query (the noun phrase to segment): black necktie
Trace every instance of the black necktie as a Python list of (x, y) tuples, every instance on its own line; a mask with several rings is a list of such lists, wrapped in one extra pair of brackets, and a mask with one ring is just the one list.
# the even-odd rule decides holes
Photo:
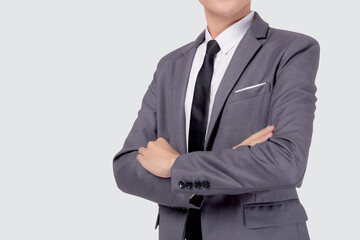
[[(188, 145), (188, 152), (197, 151), (204, 151), (204, 144), (208, 118), (210, 94), (211, 81), (213, 73), (215, 55), (221, 50), (216, 40), (210, 40), (207, 44), (206, 52), (203, 64), (198, 74), (196, 81), (191, 111)], [(200, 209), (194, 209), (190, 208), (186, 226), (186, 240), (202, 240), (201, 226)], [(195, 194), (194, 199), (200, 199), (202, 198)]]
[(204, 143), (208, 117), (208, 111), (210, 96), (211, 79), (213, 74), (214, 62), (215, 55), (221, 50), (216, 40), (210, 40), (207, 44), (206, 52), (203, 64), (198, 74), (195, 87), (192, 104), (190, 121), (188, 145), (188, 152), (197, 151), (204, 151)]

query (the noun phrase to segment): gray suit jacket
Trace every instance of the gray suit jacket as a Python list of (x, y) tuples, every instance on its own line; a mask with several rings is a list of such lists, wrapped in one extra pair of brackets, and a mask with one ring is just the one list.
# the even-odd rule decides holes
[[(309, 239), (306, 223), (307, 215), (298, 197), (296, 188), (301, 186), (305, 172), (312, 135), (317, 89), (315, 81), (319, 60), (320, 46), (315, 39), (305, 34), (273, 28), (255, 12), (253, 22), (237, 47), (216, 94), (205, 144), (207, 151), (186, 152), (184, 99), (191, 66), (197, 48), (204, 39), (204, 31), (193, 41), (167, 54), (159, 61), (152, 80), (142, 100), (141, 108), (121, 150), (113, 157), (113, 169), (117, 185), (123, 192), (141, 197), (157, 203), (159, 207), (155, 228), (159, 225), (159, 240), (184, 240), (186, 218), (189, 208), (201, 208), (202, 231), (204, 240), (233, 240), (237, 239), (252, 240), (302, 240)], [(149, 173), (136, 159), (138, 147), (147, 147), (148, 141), (156, 139), (163, 136), (180, 154), (171, 168), (171, 178), (160, 178)], [(268, 141), (252, 146), (243, 146), (232, 148), (254, 133), (271, 124), (275, 125), (274, 135)], [(204, 187), (196, 188), (184, 183), (197, 181), (204, 183)], [(193, 193), (204, 198), (197, 202), (189, 198)]]

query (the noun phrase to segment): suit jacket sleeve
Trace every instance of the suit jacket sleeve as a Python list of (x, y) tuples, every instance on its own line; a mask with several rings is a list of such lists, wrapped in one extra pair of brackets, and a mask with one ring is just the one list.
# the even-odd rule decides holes
[[(317, 99), (315, 95), (317, 88), (315, 84), (315, 79), (318, 67), (320, 50), (319, 42), (310, 37), (292, 42), (285, 50), (276, 73), (276, 82), (273, 89), (269, 112), (269, 124), (275, 125), (274, 135), (268, 141), (257, 144), (252, 147), (248, 145), (216, 151), (196, 151), (180, 155), (175, 161), (170, 171), (173, 192), (190, 192), (200, 195), (229, 194), (238, 194), (283, 188), (300, 187), (306, 169), (308, 154), (312, 136), (314, 115)], [(210, 183), (208, 188), (180, 188), (177, 184), (181, 181), (202, 181), (206, 180)]]
[[(189, 203), (189, 198), (191, 194), (186, 192), (175, 192), (171, 191), (171, 182), (170, 178), (161, 178), (154, 175), (149, 172), (137, 161), (136, 157), (138, 153), (138, 148), (142, 146), (146, 148), (148, 141), (157, 139), (156, 105), (157, 99), (157, 87), (156, 70), (153, 79), (148, 88), (142, 100), (141, 107), (138, 113), (138, 115), (127, 137), (121, 150), (113, 157), (113, 172), (118, 188), (124, 192), (133, 195), (141, 197), (160, 204), (172, 207), (187, 208), (200, 208)], [(160, 61), (158, 65), (159, 68)]]

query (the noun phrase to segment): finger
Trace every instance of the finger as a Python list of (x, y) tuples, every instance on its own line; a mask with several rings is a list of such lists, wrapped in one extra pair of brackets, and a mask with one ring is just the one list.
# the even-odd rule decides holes
[(268, 127), (262, 129), (256, 133), (252, 135), (259, 136), (263, 136), (270, 132), (274, 131), (274, 125), (271, 125), (267, 126)]
[(247, 145), (252, 146), (259, 142), (260, 141), (264, 141), (261, 139), (263, 139), (267, 136), (266, 135), (256, 138), (251, 139), (250, 137), (246, 139), (239, 144), (233, 147), (233, 149), (234, 149), (242, 145)]
[(242, 145), (247, 145), (245, 144), (239, 144), (235, 146), (231, 149), (236, 149), (238, 147)]
[(165, 138), (161, 137), (159, 137), (155, 142), (161, 145), (161, 146), (168, 147), (169, 143), (168, 142)]
[(257, 139), (256, 140), (252, 142), (252, 146), (253, 145), (267, 141), (269, 138), (273, 136), (273, 133), (271, 132), (262, 137)]
[(140, 162), (144, 161), (144, 156), (140, 154), (139, 153), (136, 157), (136, 159)]
[(173, 148), (170, 144), (165, 138), (161, 137), (159, 137), (155, 142), (159, 144), (159, 146), (161, 146), (165, 149), (169, 151), (174, 154), (178, 154), (177, 150)]
[(159, 139), (158, 137), (156, 141), (163, 142), (167, 142), (167, 140), (165, 138), (161, 137), (159, 137)]
[(148, 141), (147, 145), (147, 149), (148, 148), (154, 145), (155, 143), (155, 141)]
[(272, 132), (270, 132), (261, 138), (260, 139), (261, 142), (265, 142), (266, 141), (270, 138), (273, 137), (274, 133)]
[[(272, 132), (274, 132), (273, 131), (275, 127), (274, 125), (269, 125), (265, 128), (264, 128), (256, 133), (253, 134), (246, 139), (244, 141), (237, 145), (232, 148), (234, 149), (242, 145), (251, 145), (258, 141), (260, 139), (269, 138), (265, 136)], [(265, 140), (261, 140), (259, 141), (264, 141)]]
[(266, 135), (268, 133), (274, 130), (274, 125), (271, 125), (251, 135), (248, 139), (251, 141), (255, 140)]
[(245, 145), (250, 145), (251, 140), (250, 142), (249, 138), (248, 138), (244, 140), (239, 144), (233, 147), (233, 149), (234, 149), (240, 146)]
[(232, 148), (234, 149), (240, 146), (244, 145), (248, 145), (248, 141), (244, 140), (244, 141), (237, 145)]
[(138, 153), (142, 155), (145, 155), (145, 152), (147, 149), (143, 147), (141, 147), (138, 149)]
[(255, 140), (251, 142), (251, 146), (255, 145), (255, 144), (264, 142), (268, 140), (269, 138), (273, 136), (273, 133), (271, 132), (267, 134), (266, 135)]

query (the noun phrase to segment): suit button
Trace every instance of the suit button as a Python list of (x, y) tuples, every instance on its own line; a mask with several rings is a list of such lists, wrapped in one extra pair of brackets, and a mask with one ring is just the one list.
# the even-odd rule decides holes
[(201, 182), (199, 181), (195, 181), (194, 184), (195, 188), (201, 188)]
[(185, 186), (187, 189), (191, 189), (193, 187), (193, 183), (191, 182), (187, 182), (186, 181)]
[(209, 185), (209, 181), (205, 180), (203, 181), (202, 182), (202, 186), (205, 188), (209, 188), (210, 184)]
[(183, 181), (179, 181), (178, 183), (178, 187), (182, 189), (186, 188), (185, 187), (185, 182)]

